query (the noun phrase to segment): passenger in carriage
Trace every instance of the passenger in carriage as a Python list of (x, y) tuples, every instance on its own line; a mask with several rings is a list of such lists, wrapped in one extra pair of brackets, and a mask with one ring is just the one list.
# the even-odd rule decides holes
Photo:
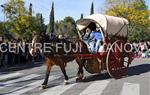
[(92, 22), (87, 26), (85, 35), (84, 35), (83, 39), (85, 42), (85, 43), (89, 45), (91, 49), (91, 52), (95, 54), (96, 53), (98, 52), (100, 45), (101, 47), (102, 36), (101, 32), (96, 30), (96, 24)]

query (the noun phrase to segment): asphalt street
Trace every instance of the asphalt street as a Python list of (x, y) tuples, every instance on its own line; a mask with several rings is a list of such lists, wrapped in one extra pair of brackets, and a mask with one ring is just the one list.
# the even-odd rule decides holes
[(16, 70), (9, 70), (1, 71), (0, 74), (0, 95), (150, 95), (150, 59), (144, 59), (140, 58), (138, 59), (134, 59), (131, 66), (130, 67), (128, 72), (128, 76), (125, 77), (120, 79), (115, 80), (117, 79), (112, 78), (107, 74), (90, 74), (84, 70), (85, 72), (85, 78), (83, 81), (79, 82), (76, 83), (75, 78), (77, 72), (78, 66), (75, 61), (73, 61), (67, 64), (66, 70), (69, 77), (69, 83), (68, 85), (64, 85), (63, 80), (64, 82), (64, 78), (59, 67), (55, 66), (53, 67), (49, 78), (48, 87), (47, 89), (40, 89), (40, 85), (41, 85), (45, 76), (46, 67), (42, 64), (38, 65), (38, 64), (32, 67), (28, 68), (19, 68)]

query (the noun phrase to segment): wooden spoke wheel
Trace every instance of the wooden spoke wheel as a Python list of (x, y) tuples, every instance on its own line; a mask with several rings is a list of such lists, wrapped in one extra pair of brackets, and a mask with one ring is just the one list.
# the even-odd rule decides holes
[(107, 54), (106, 63), (107, 70), (110, 76), (115, 78), (116, 79), (122, 78), (122, 77), (127, 75), (128, 65), (128, 61), (129, 59), (126, 55), (126, 54), (123, 49), (124, 49), (124, 43), (122, 41), (118, 40), (119, 41), (114, 42), (110, 47)]

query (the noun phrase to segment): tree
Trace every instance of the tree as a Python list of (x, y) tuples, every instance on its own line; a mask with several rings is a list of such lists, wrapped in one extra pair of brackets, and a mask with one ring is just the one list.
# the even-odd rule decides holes
[(0, 22), (0, 36), (3, 35), (4, 31), (4, 22)]
[(50, 15), (50, 21), (48, 25), (47, 32), (50, 33), (54, 32), (54, 23), (55, 25), (54, 16), (54, 1), (52, 4)]
[(30, 3), (29, 8), (29, 15), (33, 16), (32, 15), (32, 3)]
[(94, 14), (94, 3), (92, 2), (91, 6), (90, 15)]
[(4, 12), (6, 16), (9, 20), (13, 20), (20, 16), (25, 15), (27, 12), (26, 8), (25, 8), (23, 0), (9, 0), (8, 3), (4, 4)]
[(22, 39), (26, 38), (31, 37), (32, 33), (32, 32), (34, 29), (32, 22), (33, 24), (33, 18), (30, 14), (29, 16), (29, 13), (25, 7), (24, 2), (23, 0), (10, 0), (5, 4), (4, 5), (4, 10), (3, 10), (7, 18), (7, 24), (8, 22), (7, 26), (9, 26), (9, 29), (6, 30), (10, 31), (8, 32), (18, 38)]
[(46, 26), (45, 26), (43, 17), (41, 13), (37, 13), (35, 18), (35, 22), (36, 32), (41, 33), (43, 32), (44, 34), (46, 31)]
[(82, 12), (80, 19), (83, 19), (83, 14)]
[(66, 17), (61, 21), (58, 22), (58, 20), (55, 24), (55, 28), (57, 32), (58, 35), (63, 35), (61, 36), (69, 38), (76, 37), (77, 36), (77, 32), (74, 19), (72, 17), (68, 16), (69, 17)]
[(150, 34), (150, 32), (148, 28), (150, 24), (149, 14), (150, 12), (148, 9), (148, 8), (145, 3), (144, 0), (131, 0), (133, 1), (127, 0), (107, 0), (108, 9), (106, 10), (106, 14), (120, 17), (124, 17), (124, 18), (128, 19), (129, 23), (129, 40), (130, 42), (134, 42), (145, 41), (150, 40), (150, 36), (147, 34)]

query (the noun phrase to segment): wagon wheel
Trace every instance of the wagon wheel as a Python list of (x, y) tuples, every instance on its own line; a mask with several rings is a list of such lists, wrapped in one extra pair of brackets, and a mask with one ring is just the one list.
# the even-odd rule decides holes
[[(114, 42), (109, 49), (107, 54), (106, 63), (107, 70), (110, 76), (116, 78), (114, 79), (118, 79), (122, 77), (127, 75), (128, 63), (129, 58), (126, 56), (126, 54), (123, 49), (124, 49), (124, 43), (122, 41), (118, 40), (119, 41)], [(119, 46), (120, 48), (117, 47)]]

